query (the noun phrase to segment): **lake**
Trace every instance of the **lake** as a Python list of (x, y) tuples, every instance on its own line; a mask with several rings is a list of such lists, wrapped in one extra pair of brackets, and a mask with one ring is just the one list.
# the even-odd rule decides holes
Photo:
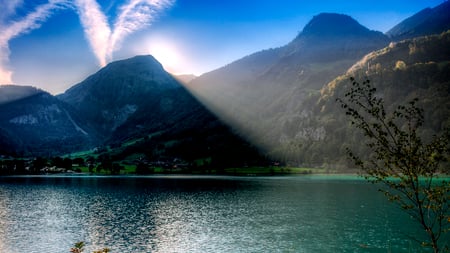
[(86, 241), (85, 253), (106, 247), (117, 253), (130, 252), (424, 252), (408, 236), (420, 237), (423, 233), (409, 217), (386, 199), (373, 185), (353, 176), (332, 176), (308, 175), (307, 176), (263, 177), (178, 176), (122, 177), (77, 176), (44, 176), (0, 177), (0, 253), (33, 252), (57, 253), (67, 252), (76, 241)]

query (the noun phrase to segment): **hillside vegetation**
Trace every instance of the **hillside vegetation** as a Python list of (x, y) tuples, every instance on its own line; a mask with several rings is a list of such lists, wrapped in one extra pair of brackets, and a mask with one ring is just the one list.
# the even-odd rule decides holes
[[(359, 143), (359, 136), (352, 131), (341, 110), (335, 103), (336, 98), (343, 97), (350, 84), (349, 78), (354, 77), (358, 80), (369, 79), (376, 88), (379, 94), (385, 101), (388, 106), (388, 111), (392, 111), (400, 104), (405, 104), (415, 98), (419, 99), (418, 105), (424, 109), (425, 117), (425, 126), (421, 132), (425, 139), (430, 139), (433, 134), (441, 133), (446, 128), (450, 127), (450, 32), (446, 32), (440, 35), (422, 37), (391, 44), (387, 47), (369, 54), (349, 69), (346, 74), (338, 77), (321, 90), (321, 94), (316, 105), (314, 124), (324, 126), (326, 133), (323, 144), (334, 146), (340, 153), (334, 153), (330, 150), (328, 154), (331, 159), (330, 162), (336, 162), (343, 154), (344, 148), (352, 143)], [(363, 150), (363, 144), (359, 147), (351, 147), (355, 150)], [(326, 150), (320, 151), (327, 154)]]

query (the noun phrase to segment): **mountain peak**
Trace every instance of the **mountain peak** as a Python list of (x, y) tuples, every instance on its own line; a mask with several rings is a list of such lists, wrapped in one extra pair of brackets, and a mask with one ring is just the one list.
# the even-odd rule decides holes
[(304, 28), (300, 35), (313, 36), (341, 36), (351, 34), (355, 35), (368, 33), (370, 30), (360, 24), (350, 16), (342, 14), (330, 13), (321, 13), (313, 17), (313, 18)]
[(387, 45), (389, 40), (387, 36), (380, 32), (370, 30), (360, 24), (354, 19), (348, 15), (332, 13), (320, 13), (312, 18), (310, 22), (305, 26), (303, 30), (288, 46), (284, 54), (289, 55), (299, 55), (301, 59), (309, 61), (313, 60), (317, 61), (342, 59), (350, 57), (356, 59), (371, 51), (379, 49)]
[[(99, 93), (106, 93), (114, 91), (118, 92), (117, 96), (122, 96), (124, 92), (125, 94), (132, 93), (133, 90), (160, 88), (166, 89), (179, 87), (179, 85), (170, 74), (166, 72), (161, 64), (152, 55), (141, 55), (126, 59), (115, 61), (110, 63), (96, 73), (90, 76), (80, 83), (75, 85), (59, 96), (63, 100), (70, 103), (86, 95), (85, 92), (95, 90)], [(79, 94), (75, 95), (71, 93)]]
[(104, 69), (107, 70), (112, 70), (110, 69), (119, 70), (123, 68), (123, 67), (130, 68), (138, 72), (145, 71), (149, 71), (150, 69), (154, 70), (163, 71), (163, 67), (160, 62), (159, 62), (151, 55), (139, 55), (131, 58), (115, 61), (108, 64)]

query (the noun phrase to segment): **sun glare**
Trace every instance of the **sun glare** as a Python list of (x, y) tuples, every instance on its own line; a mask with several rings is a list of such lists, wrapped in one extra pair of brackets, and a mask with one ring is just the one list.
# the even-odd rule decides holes
[(148, 52), (158, 60), (163, 66), (165, 70), (173, 74), (178, 74), (183, 73), (183, 68), (182, 66), (183, 62), (183, 58), (180, 53), (176, 46), (172, 43), (167, 41), (161, 40), (153, 40), (148, 42)]

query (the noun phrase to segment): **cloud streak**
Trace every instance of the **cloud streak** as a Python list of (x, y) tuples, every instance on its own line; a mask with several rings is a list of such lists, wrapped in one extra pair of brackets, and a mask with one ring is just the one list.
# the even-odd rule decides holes
[(14, 38), (27, 33), (35, 29), (40, 27), (42, 23), (46, 21), (54, 12), (57, 9), (64, 8), (67, 4), (67, 0), (51, 0), (47, 3), (39, 6), (32, 12), (28, 14), (21, 20), (10, 23), (5, 23), (5, 20), (10, 16), (15, 14), (15, 9), (22, 4), (22, 1), (11, 1), (6, 7), (0, 18), (0, 69), (0, 84), (12, 84), (12, 71), (8, 69), (10, 51), (9, 46), (9, 41)]
[(109, 39), (111, 35), (111, 31), (108, 24), (106, 16), (103, 13), (98, 3), (94, 0), (76, 0), (75, 3), (82, 26), (83, 26), (85, 35), (93, 51), (101, 66), (107, 65), (106, 64), (108, 56), (108, 49)]
[(175, 0), (130, 0), (125, 4), (120, 7), (112, 29), (109, 25), (106, 17), (102, 11), (98, 3), (94, 0), (76, 0), (75, 3), (87, 39), (100, 65), (105, 66), (112, 58), (112, 53), (120, 48), (124, 39), (130, 34), (146, 27), (150, 26), (162, 11), (172, 6)]

